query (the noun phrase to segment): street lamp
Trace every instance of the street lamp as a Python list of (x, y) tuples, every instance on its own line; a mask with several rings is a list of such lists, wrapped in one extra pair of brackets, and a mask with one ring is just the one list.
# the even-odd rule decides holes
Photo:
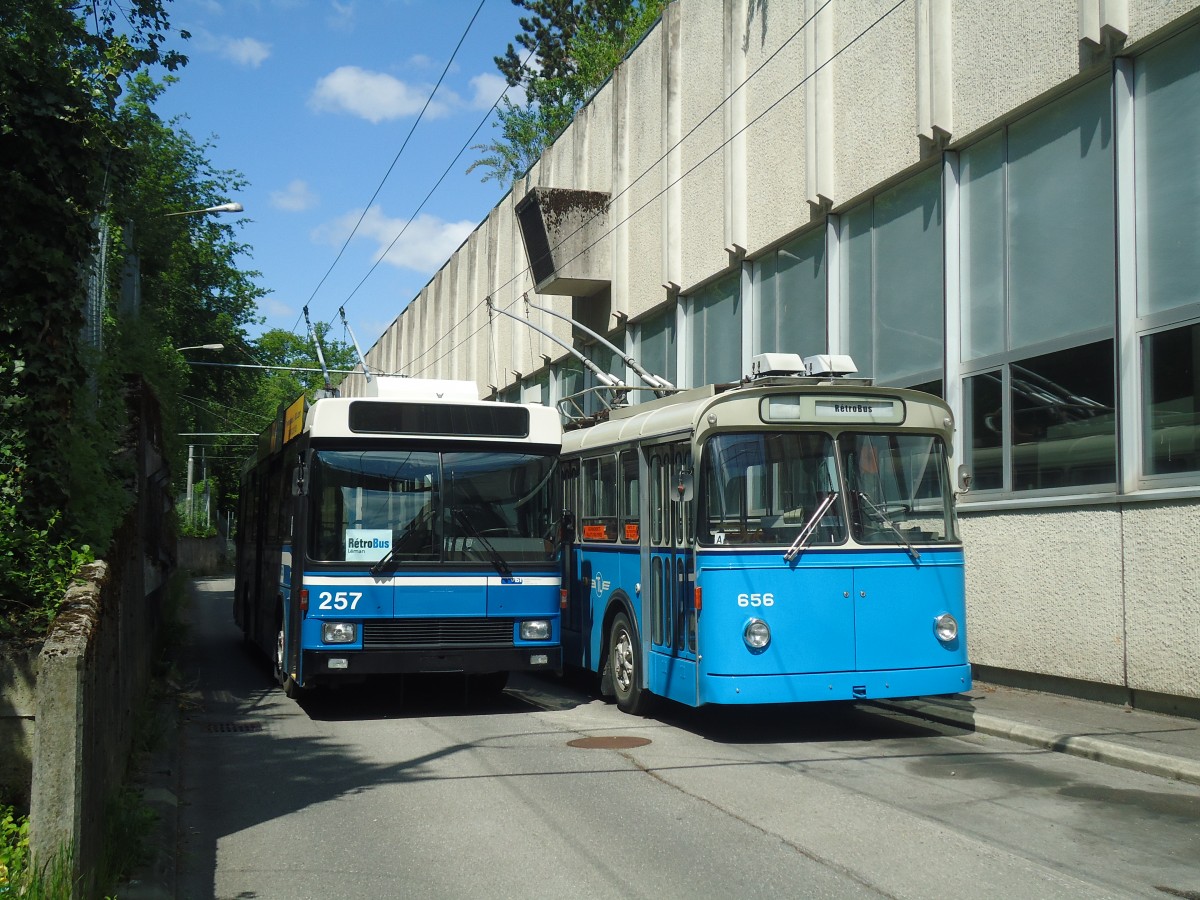
[(239, 202), (231, 202), (200, 209), (166, 213), (163, 217), (190, 215), (224, 213), (236, 213), (241, 212), (245, 209)]
[(224, 344), (220, 343), (206, 343), (208, 344), (186, 346), (175, 348), (176, 352), (181, 352), (187, 350), (193, 350), (197, 349), (219, 351), (224, 349)]

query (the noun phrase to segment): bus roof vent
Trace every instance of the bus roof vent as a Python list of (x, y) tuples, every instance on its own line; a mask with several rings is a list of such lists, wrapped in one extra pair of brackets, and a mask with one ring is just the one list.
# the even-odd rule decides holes
[(806, 374), (813, 376), (824, 376), (837, 377), (856, 374), (858, 370), (853, 360), (849, 355), (841, 354), (822, 354), (806, 357), (803, 361)]
[(805, 362), (799, 354), (789, 353), (763, 353), (753, 356), (751, 363), (751, 374), (754, 379), (776, 376), (801, 375), (805, 374)]
[(400, 376), (380, 376), (376, 375), (366, 386), (365, 397), (383, 397), (391, 399), (478, 401), (480, 397), (478, 386), (474, 381), (441, 379), (425, 379)]

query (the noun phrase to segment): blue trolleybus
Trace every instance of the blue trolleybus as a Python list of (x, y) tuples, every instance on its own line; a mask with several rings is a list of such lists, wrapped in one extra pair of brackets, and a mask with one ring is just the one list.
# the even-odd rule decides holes
[(835, 376), (855, 369), (849, 358), (767, 354), (755, 359), (755, 377), (739, 384), (694, 389), (609, 412), (606, 420), (565, 433), (561, 471), (571, 539), (564, 549), (564, 572), (569, 582), (562, 623), (565, 661), (602, 674), (601, 687), (627, 712), (642, 713), (651, 694), (688, 704), (750, 704), (881, 698), (953, 693), (970, 688), (964, 617), (964, 563), (949, 467), (953, 419), (941, 398), (911, 390), (872, 387), (869, 380)]
[(248, 464), (242, 476), (234, 616), (246, 638), (274, 658), (275, 675), (290, 697), (303, 688), (347, 682), (375, 674), (464, 672), (477, 692), (499, 692), (512, 670), (561, 670), (560, 579), (554, 535), (559, 510), (554, 502), (562, 429), (557, 412), (545, 407), (480, 401), (474, 383), (376, 377), (372, 382), (378, 397), (297, 400), (262, 437), (257, 458)]

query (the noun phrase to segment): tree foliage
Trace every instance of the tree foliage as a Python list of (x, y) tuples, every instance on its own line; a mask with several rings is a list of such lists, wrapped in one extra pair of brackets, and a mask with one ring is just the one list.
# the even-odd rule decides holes
[(484, 169), (483, 179), (510, 183), (525, 173), (571, 122), (578, 110), (591, 99), (629, 52), (657, 20), (668, 0), (511, 0), (531, 14), (518, 19), (523, 32), (514, 38), (524, 55), (511, 42), (495, 62), (510, 88), (521, 88), (525, 98), (523, 105), (505, 99), (497, 114), (500, 138), (488, 144), (473, 147), (485, 154), (467, 169)]

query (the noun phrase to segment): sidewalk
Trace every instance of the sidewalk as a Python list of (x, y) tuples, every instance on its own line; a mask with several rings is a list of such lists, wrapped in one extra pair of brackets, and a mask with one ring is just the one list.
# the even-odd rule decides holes
[(1200, 785), (1200, 720), (1140, 711), (1121, 706), (976, 682), (972, 690), (953, 697), (874, 702), (879, 706), (899, 710), (912, 715), (1046, 749), (1068, 753), (1113, 765)]

